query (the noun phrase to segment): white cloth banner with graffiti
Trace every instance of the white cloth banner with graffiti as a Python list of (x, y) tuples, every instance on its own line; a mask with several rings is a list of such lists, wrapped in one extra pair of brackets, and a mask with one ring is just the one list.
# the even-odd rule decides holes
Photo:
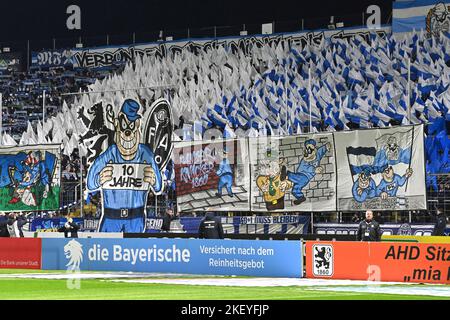
[(305, 134), (286, 137), (264, 137), (235, 140), (226, 140), (203, 142), (177, 142), (174, 154), (177, 199), (179, 211), (240, 211), (263, 212), (311, 212), (375, 210), (421, 210), (427, 208), (426, 203), (423, 125), (392, 128), (313, 134)]
[(177, 201), (179, 211), (249, 211), (249, 160), (246, 140), (239, 140), (210, 141), (202, 142), (176, 142), (173, 157), (175, 166)]
[(418, 210), (427, 208), (426, 201), (424, 151), (424, 132), (423, 125), (418, 126), (404, 126), (396, 128), (377, 129), (335, 133), (336, 151), (338, 174), (337, 195), (338, 199), (337, 210), (342, 211), (364, 210), (368, 209), (385, 210)]
[(326, 134), (301, 135), (286, 137), (269, 137), (253, 138), (249, 140), (250, 145), (252, 181), (252, 200), (251, 207), (252, 211), (272, 212), (325, 211), (335, 210), (336, 204), (335, 192), (336, 183), (333, 133)]

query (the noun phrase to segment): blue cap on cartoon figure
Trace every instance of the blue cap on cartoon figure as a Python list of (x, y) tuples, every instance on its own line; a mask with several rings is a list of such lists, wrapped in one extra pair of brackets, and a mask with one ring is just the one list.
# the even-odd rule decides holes
[(125, 114), (126, 115), (128, 120), (132, 122), (136, 121), (136, 120), (141, 118), (141, 117), (138, 113), (140, 106), (136, 101), (131, 99), (127, 99), (123, 104), (121, 110), (121, 112)]
[(361, 173), (366, 177), (369, 178), (371, 176), (372, 172), (373, 171), (369, 168), (367, 167), (363, 169)]
[(310, 145), (316, 146), (316, 141), (312, 139), (310, 139), (305, 142), (305, 146)]

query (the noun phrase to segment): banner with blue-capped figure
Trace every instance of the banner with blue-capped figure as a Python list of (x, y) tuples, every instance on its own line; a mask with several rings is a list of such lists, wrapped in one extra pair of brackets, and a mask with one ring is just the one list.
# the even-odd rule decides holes
[(441, 33), (448, 33), (450, 30), (450, 0), (415, 0), (411, 1), (395, 1), (393, 4), (393, 17), (392, 30), (394, 34), (416, 31), (424, 31), (428, 37), (434, 36), (438, 38)]
[(208, 275), (226, 275), (301, 278), (303, 273), (302, 246), (300, 241), (291, 241), (209, 240), (163, 239), (42, 239), (42, 270), (98, 271), (147, 272), (155, 272)]
[(100, 192), (102, 203), (102, 216), (98, 227), (98, 232), (116, 232), (143, 233), (146, 228), (146, 206), (149, 193), (158, 194), (162, 193), (164, 186), (164, 176), (167, 164), (170, 160), (173, 147), (172, 142), (173, 123), (170, 103), (165, 99), (159, 99), (148, 105), (136, 97), (120, 98), (115, 101), (90, 101), (84, 96), (78, 109), (78, 119), (81, 124), (81, 147), (86, 148), (88, 171), (86, 182), (88, 193)]
[(35, 146), (12, 147), (0, 148), (0, 211), (34, 211), (59, 210), (61, 183), (61, 166), (60, 145), (37, 145)]
[(334, 149), (334, 139), (332, 133), (318, 134), (295, 135), (288, 137), (261, 137), (249, 139), (249, 144), (251, 164), (252, 184), (251, 211), (290, 212), (333, 211), (336, 207), (336, 167)]
[(340, 132), (335, 134), (337, 164), (338, 169), (337, 200), (337, 210), (347, 211), (372, 209), (377, 210), (427, 210), (426, 199), (424, 149), (424, 128), (422, 124), (418, 126), (404, 126), (395, 128), (375, 129), (346, 132)]

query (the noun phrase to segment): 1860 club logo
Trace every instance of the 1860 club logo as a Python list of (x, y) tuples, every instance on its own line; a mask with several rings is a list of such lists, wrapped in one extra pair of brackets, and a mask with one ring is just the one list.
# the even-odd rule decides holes
[(312, 249), (313, 251), (313, 275), (320, 277), (331, 277), (334, 271), (333, 266), (334, 268), (333, 245), (313, 245)]

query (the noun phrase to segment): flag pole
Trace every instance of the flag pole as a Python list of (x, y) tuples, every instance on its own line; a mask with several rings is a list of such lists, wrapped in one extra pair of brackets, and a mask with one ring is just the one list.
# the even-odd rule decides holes
[(309, 133), (312, 133), (312, 96), (311, 79), (311, 68), (309, 68), (308, 73), (308, 86), (309, 104), (309, 122), (310, 124)]
[(410, 89), (411, 71), (411, 60), (412, 59), (408, 58), (408, 77), (407, 82), (408, 80), (407, 89), (407, 95), (408, 103), (407, 101), (408, 111), (407, 109), (408, 115), (408, 123), (411, 124), (411, 94)]
[(84, 218), (83, 205), (84, 192), (83, 191), (83, 157), (81, 153), (81, 149), (79, 145), (80, 164), (80, 217), (83, 218)]
[(44, 123), (45, 119), (45, 104), (46, 92), (47, 91), (43, 90), (43, 101), (42, 105), (43, 109), (41, 110), (43, 110), (42, 114), (43, 114), (42, 124)]

